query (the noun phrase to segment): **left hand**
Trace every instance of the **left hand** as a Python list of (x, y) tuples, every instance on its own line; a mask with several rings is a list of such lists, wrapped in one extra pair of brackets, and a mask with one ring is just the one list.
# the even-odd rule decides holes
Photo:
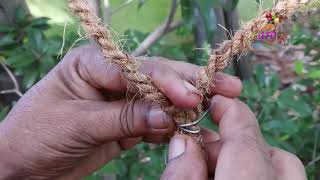
[[(0, 167), (0, 179), (77, 179), (90, 174), (117, 156), (121, 151), (132, 147), (143, 140), (149, 142), (157, 143), (168, 141), (174, 130), (174, 124), (171, 117), (165, 114), (159, 107), (139, 101), (131, 102), (126, 99), (127, 83), (121, 77), (121, 72), (118, 67), (104, 59), (98, 48), (93, 46), (86, 46), (75, 49), (71, 52), (44, 78), (26, 93), (0, 125), (0, 152), (1, 156)], [(152, 80), (157, 87), (162, 89), (171, 102), (178, 106), (185, 108), (193, 108), (202, 101), (198, 91), (188, 82), (197, 80), (196, 74), (200, 67), (186, 63), (166, 60), (162, 58), (147, 58), (148, 60), (141, 61), (141, 71), (151, 76)], [(212, 89), (213, 93), (233, 98), (239, 95), (241, 90), (241, 83), (239, 79), (222, 74), (217, 74), (217, 81)], [(124, 97), (116, 100), (106, 100), (106, 96), (111, 97), (115, 96)]]

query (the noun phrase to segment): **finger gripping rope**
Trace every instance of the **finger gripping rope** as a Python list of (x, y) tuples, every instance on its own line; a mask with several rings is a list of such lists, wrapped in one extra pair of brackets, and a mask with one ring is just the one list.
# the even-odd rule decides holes
[[(88, 37), (92, 38), (100, 45), (103, 56), (110, 62), (119, 66), (122, 70), (123, 77), (128, 81), (129, 87), (133, 86), (138, 89), (143, 100), (161, 106), (165, 112), (171, 114), (178, 127), (177, 132), (192, 135), (198, 140), (200, 140), (199, 129), (197, 122), (203, 111), (201, 104), (192, 110), (188, 110), (182, 109), (172, 104), (162, 91), (154, 85), (151, 78), (147, 75), (141, 72), (139, 68), (140, 66), (139, 61), (136, 60), (128, 54), (123, 52), (116, 43), (113, 42), (111, 33), (103, 24), (97, 16), (93, 14), (84, 0), (69, 0), (69, 8), (79, 17)], [(255, 40), (252, 35), (261, 32), (263, 28), (267, 23), (265, 18), (266, 12), (264, 12), (258, 17), (248, 22), (241, 30), (237, 31), (232, 39), (224, 41), (218, 49), (212, 51), (207, 66), (201, 69), (198, 73), (198, 79), (195, 84), (196, 88), (202, 93), (204, 98), (211, 93), (209, 88), (213, 86), (214, 76), (215, 73), (223, 70), (227, 65), (229, 59), (235, 55), (243, 53), (250, 47), (251, 43)], [(279, 13), (284, 16), (291, 17), (295, 11), (299, 10), (303, 6), (307, 4), (310, 0), (279, 0), (278, 2), (271, 11)]]

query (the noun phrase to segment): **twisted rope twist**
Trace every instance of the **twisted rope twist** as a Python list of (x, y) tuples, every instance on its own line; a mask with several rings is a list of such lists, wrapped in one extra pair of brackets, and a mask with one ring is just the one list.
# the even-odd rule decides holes
[[(179, 125), (191, 123), (195, 121), (200, 116), (203, 111), (202, 105), (198, 105), (195, 109), (191, 110), (182, 109), (172, 104), (162, 91), (153, 84), (152, 80), (148, 75), (141, 73), (139, 69), (140, 65), (141, 64), (128, 54), (123, 52), (116, 43), (114, 43), (110, 32), (103, 24), (97, 16), (93, 14), (84, 0), (69, 0), (69, 8), (79, 17), (88, 37), (93, 38), (100, 46), (104, 57), (114, 64), (118, 65), (122, 70), (124, 78), (128, 81), (130, 85), (134, 85), (139, 91), (143, 99), (144, 100), (161, 106), (164, 111), (172, 115), (175, 122)], [(261, 32), (261, 30), (267, 23), (265, 16), (266, 12), (263, 12), (260, 16), (248, 22), (241, 30), (237, 31), (232, 39), (224, 41), (218, 49), (212, 51), (207, 66), (202, 68), (198, 73), (198, 79), (195, 84), (196, 88), (206, 97), (206, 95), (210, 94), (210, 89), (213, 85), (213, 79), (215, 73), (223, 70), (227, 65), (229, 59), (235, 55), (239, 54), (246, 51), (254, 40), (252, 34)], [(272, 12), (276, 12), (287, 17), (291, 17), (293, 13), (308, 3), (311, 0), (279, 0), (277, 4), (271, 9)], [(198, 129), (197, 124), (190, 127), (190, 129)], [(180, 129), (181, 133), (188, 133)], [(194, 136), (198, 137), (198, 134)]]

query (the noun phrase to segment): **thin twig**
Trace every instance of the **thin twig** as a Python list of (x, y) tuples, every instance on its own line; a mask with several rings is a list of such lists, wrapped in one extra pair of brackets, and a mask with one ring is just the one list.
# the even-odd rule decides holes
[(21, 91), (17, 80), (11, 71), (4, 63), (0, 63), (0, 64), (2, 67), (6, 72), (9, 76), (14, 85), (14, 89), (8, 90), (4, 90), (0, 91), (0, 94), (5, 94), (14, 93), (18, 95), (20, 97), (24, 96), (23, 95), (23, 93)]
[(174, 21), (170, 26), (166, 33), (164, 30), (165, 29), (164, 25), (159, 26), (156, 30), (149, 35), (139, 46), (138, 48), (131, 53), (131, 55), (135, 57), (140, 56), (147, 51), (148, 47), (149, 48), (162, 37), (167, 33), (168, 33), (174, 30), (183, 25), (183, 22), (181, 21)]
[(178, 3), (178, 1), (176, 0), (172, 0), (172, 3), (170, 11), (168, 17), (167, 17), (165, 22), (157, 28), (141, 43), (137, 49), (133, 51), (131, 55), (134, 56), (139, 56), (146, 52), (148, 48), (149, 48), (157, 41), (166, 34), (179, 27), (183, 24), (182, 21), (173, 21), (177, 9)]
[(315, 164), (319, 161), (320, 161), (320, 156), (317, 157), (311, 161), (306, 165), (308, 166), (306, 167), (311, 166)]

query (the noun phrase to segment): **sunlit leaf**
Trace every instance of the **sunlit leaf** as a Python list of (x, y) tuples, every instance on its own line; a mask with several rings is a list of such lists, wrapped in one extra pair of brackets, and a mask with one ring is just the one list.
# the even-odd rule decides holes
[(302, 74), (304, 70), (304, 65), (303, 61), (299, 60), (297, 60), (296, 62), (295, 60), (294, 66), (295, 72), (298, 74)]
[(318, 69), (311, 69), (308, 74), (307, 76), (314, 79), (320, 79), (320, 70)]

